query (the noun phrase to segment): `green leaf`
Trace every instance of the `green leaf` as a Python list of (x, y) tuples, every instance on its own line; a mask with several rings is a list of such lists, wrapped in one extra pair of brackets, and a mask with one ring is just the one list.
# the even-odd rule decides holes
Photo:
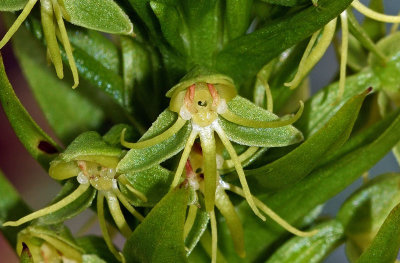
[(316, 234), (310, 237), (293, 237), (278, 249), (265, 263), (316, 263), (320, 262), (335, 248), (343, 241), (344, 235), (344, 230), (340, 222), (332, 220), (327, 222), (320, 224), (313, 228), (319, 230)]
[(115, 258), (115, 257), (109, 250), (103, 238), (102, 238), (95, 236), (85, 236), (83, 237), (77, 238), (76, 241), (79, 247), (80, 247), (84, 250), (86, 255), (83, 255), (83, 261), (87, 260), (87, 262), (97, 262), (97, 261), (85, 259), (86, 258), (90, 258), (87, 256), (94, 255), (109, 263), (118, 262)]
[[(46, 52), (42, 45), (28, 33), (25, 29), (21, 28), (13, 39), (13, 46), (23, 72), (28, 81), (33, 92), (47, 120), (57, 136), (65, 143), (69, 143), (74, 138), (82, 132), (93, 129), (98, 129), (105, 123), (106, 114), (101, 106), (87, 96), (82, 94), (82, 86), (76, 91), (71, 89), (71, 85), (68, 82), (58, 79), (52, 68), (49, 68), (46, 58)], [(29, 45), (25, 44), (29, 41)]]
[(27, 0), (2, 0), (0, 4), (0, 11), (15, 11), (20, 10), (24, 8), (27, 2)]
[(101, 0), (97, 1), (85, 0), (64, 0), (64, 5), (69, 17), (69, 21), (74, 24), (84, 27), (108, 33), (121, 34), (133, 34), (133, 26), (128, 17), (120, 7), (112, 0)]
[(251, 13), (253, 5), (253, 0), (227, 0), (225, 4), (225, 34), (227, 35), (227, 39), (230, 40), (234, 39), (246, 33), (246, 32), (250, 25)]
[(129, 200), (132, 205), (137, 206), (153, 207), (167, 194), (170, 189), (174, 174), (168, 170), (163, 168), (160, 166), (156, 166), (139, 172), (130, 173), (126, 173), (125, 176), (133, 187), (145, 195), (147, 199), (147, 202), (145, 202), (139, 198), (130, 191), (121, 183), (119, 185), (120, 189)]
[[(322, 167), (317, 169), (297, 183), (290, 186), (284, 189), (260, 198), (266, 204), (279, 215), (290, 223), (295, 224), (300, 222), (302, 218), (315, 208), (318, 205), (322, 204), (344, 189), (387, 154), (390, 150), (400, 139), (400, 117), (398, 116), (392, 124), (378, 137), (374, 141), (347, 154), (339, 159), (333, 161)], [(280, 238), (282, 238), (286, 232), (274, 222), (269, 219), (264, 223), (257, 218), (249, 208), (246, 202), (242, 202), (237, 208), (244, 225), (246, 252), (247, 255), (246, 262), (250, 262), (256, 259), (264, 259), (265, 251)], [(223, 252), (229, 262), (242, 262), (234, 253), (233, 245), (226, 241), (220, 248)], [(223, 240), (229, 240), (229, 231), (226, 228), (223, 232)], [(288, 176), (283, 173), (283, 177)]]
[(399, 226), (400, 222), (400, 204), (393, 209), (383, 224), (372, 243), (369, 247), (366, 252), (363, 253), (357, 263), (371, 263), (375, 262), (386, 263), (391, 263), (395, 261), (397, 257), (400, 246), (400, 230)]
[(32, 156), (36, 160), (47, 170), (49, 166), (49, 162), (56, 157), (56, 154), (61, 148), (38, 126), (20, 102), (13, 90), (7, 78), (4, 67), (2, 58), (0, 55), (0, 100), (4, 110), (17, 136), (27, 150)]
[(388, 215), (395, 206), (400, 203), (400, 174), (384, 174), (369, 181), (350, 197), (346, 201), (342, 206), (336, 218), (342, 223), (345, 228), (345, 232), (347, 240), (347, 250), (350, 251), (352, 263), (365, 251), (372, 241)]
[[(290, 125), (278, 128), (254, 128), (242, 126), (228, 121), (221, 117), (218, 120), (221, 126), (230, 140), (243, 145), (265, 147), (280, 147), (290, 145), (302, 141), (303, 137), (300, 131)], [(276, 115), (268, 111), (257, 106), (246, 99), (239, 96), (237, 96), (227, 103), (229, 108), (234, 114), (244, 118), (260, 121), (270, 121), (279, 119)]]
[(305, 138), (307, 138), (322, 128), (328, 121), (349, 99), (371, 87), (372, 87), (374, 91), (380, 90), (381, 84), (378, 78), (370, 68), (365, 68), (364, 70), (352, 76), (346, 78), (346, 88), (343, 96), (340, 102), (337, 101), (338, 82), (331, 84), (318, 92), (309, 99), (305, 104), (305, 108), (302, 116), (296, 124), (296, 127), (302, 131)]
[[(191, 126), (187, 123), (174, 135), (162, 142), (150, 147), (139, 149), (131, 149), (119, 163), (117, 168), (118, 172), (123, 173), (133, 172), (145, 170), (166, 160), (180, 152), (184, 147), (191, 131)], [(177, 114), (167, 109), (159, 115), (157, 119), (139, 141), (144, 141), (160, 134), (172, 126), (178, 118)]]
[(31, 212), (31, 211), (24, 201), (21, 198), (18, 193), (11, 184), (6, 178), (0, 170), (0, 230), (5, 239), (10, 243), (11, 247), (15, 247), (17, 243), (17, 233), (23, 229), (23, 226), (13, 227), (2, 227), (4, 222), (9, 221), (16, 220)]
[(124, 255), (127, 262), (161, 262), (166, 263), (171, 262), (187, 262), (183, 238), (183, 230), (189, 194), (188, 188), (182, 184), (180, 187), (170, 191), (152, 210), (146, 217), (144, 221), (137, 227), (126, 243), (123, 250)]
[(285, 6), (294, 6), (307, 4), (311, 4), (311, 0), (260, 0), (262, 1), (271, 4), (273, 4)]
[[(48, 225), (61, 223), (68, 219), (69, 219), (79, 214), (85, 210), (91, 205), (93, 201), (96, 196), (97, 191), (93, 187), (89, 187), (85, 192), (74, 201), (66, 206), (52, 213), (46, 215), (38, 219), (38, 223), (41, 224)], [(70, 194), (78, 188), (79, 184), (74, 177), (66, 182), (60, 192), (57, 196), (50, 204), (54, 204)]]
[(323, 127), (295, 149), (281, 158), (271, 163), (259, 168), (247, 171), (246, 173), (249, 184), (251, 184), (253, 193), (263, 192), (267, 189), (278, 189), (286, 186), (299, 180), (311, 172), (325, 156), (341, 146), (346, 142), (351, 132), (358, 115), (358, 113), (367, 93), (367, 91), (354, 97), (348, 101), (342, 107)]
[(347, 8), (352, 1), (350, 0), (339, 0), (335, 1), (327, 0), (319, 0), (318, 7), (312, 6), (292, 15), (286, 17), (263, 27), (250, 34), (240, 37), (226, 45), (216, 58), (217, 70), (230, 76), (235, 80), (236, 84), (243, 84), (248, 78), (253, 76), (266, 64), (285, 50), (305, 39), (336, 17)]
[(123, 59), (124, 98), (124, 103), (130, 108), (137, 119), (141, 120), (145, 117), (146, 122), (153, 120), (157, 117), (161, 110), (161, 100), (164, 96), (163, 92), (160, 92), (164, 80), (160, 76), (160, 60), (153, 49), (148, 45), (140, 42), (136, 39), (128, 37), (120, 37), (122, 55)]
[(400, 104), (400, 89), (398, 83), (400, 80), (399, 74), (400, 70), (400, 49), (397, 44), (400, 40), (400, 32), (397, 33), (392, 34), (387, 37), (383, 39), (377, 44), (377, 48), (382, 51), (385, 55), (389, 57), (389, 61), (382, 67), (380, 59), (375, 54), (371, 54), (368, 60), (374, 72), (382, 84), (382, 88), (390, 97), (395, 103)]

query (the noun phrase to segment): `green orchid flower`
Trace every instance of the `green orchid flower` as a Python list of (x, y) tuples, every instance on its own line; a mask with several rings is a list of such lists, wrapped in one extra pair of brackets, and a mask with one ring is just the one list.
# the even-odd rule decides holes
[[(76, 25), (108, 33), (133, 35), (133, 26), (128, 17), (120, 7), (112, 0), (91, 1), (87, 0), (40, 0), (41, 19), (43, 31), (46, 41), (49, 60), (54, 66), (58, 77), (61, 79), (64, 77), (62, 60), (58, 40), (62, 43), (68, 59), (74, 82), (73, 88), (76, 88), (79, 84), (78, 70), (73, 55), (73, 50), (70, 43), (64, 21), (66, 20)], [(28, 16), (38, 0), (5, 0), (0, 3), (0, 11), (15, 11), (23, 9), (21, 13), (0, 42), (0, 50), (8, 42), (24, 21)], [(86, 12), (90, 9), (90, 13)]]
[[(79, 213), (91, 205), (97, 194), (97, 213), (102, 233), (108, 247), (118, 260), (123, 261), (123, 256), (116, 249), (113, 245), (107, 229), (104, 213), (104, 200), (106, 200), (111, 215), (117, 227), (125, 237), (129, 237), (132, 232), (121, 210), (120, 203), (135, 217), (142, 222), (143, 216), (137, 212), (126, 197), (119, 189), (119, 185), (124, 185), (125, 191), (129, 191), (146, 203), (147, 198), (130, 184), (128, 179), (122, 174), (117, 174), (116, 167), (124, 152), (118, 147), (109, 144), (97, 132), (86, 132), (77, 137), (67, 148), (64, 152), (57, 157), (50, 165), (49, 174), (52, 178), (59, 180), (68, 180), (66, 186), (70, 189), (60, 196), (49, 206), (32, 213), (16, 221), (3, 223), (3, 226), (17, 226), (38, 218), (40, 223), (45, 224), (51, 223), (52, 224), (61, 222)], [(109, 140), (110, 136), (103, 137)]]
[(30, 226), (19, 232), (17, 239), (17, 245), (16, 249), (18, 255), (22, 255), (23, 250), (28, 250), (30, 255), (31, 261), (29, 262), (68, 262), (75, 263), (82, 262), (82, 257), (84, 253), (83, 249), (77, 245), (68, 229), (62, 225), (54, 225), (50, 226)]
[[(212, 74), (202, 69), (195, 69), (167, 93), (167, 97), (171, 97), (169, 109), (163, 113), (138, 143), (129, 143), (125, 141), (123, 132), (121, 138), (121, 144), (131, 149), (118, 165), (116, 170), (121, 173), (143, 169), (166, 160), (183, 149), (182, 155), (175, 174), (171, 187), (177, 186), (183, 173), (185, 165), (196, 138), (200, 137), (200, 142), (205, 158), (204, 173), (205, 195), (205, 206), (207, 211), (212, 211), (214, 207), (215, 194), (217, 185), (217, 172), (216, 141), (214, 133), (217, 133), (219, 138), (231, 157), (245, 194), (246, 199), (255, 214), (265, 221), (265, 219), (256, 206), (250, 192), (240, 160), (230, 140), (246, 146), (263, 147), (278, 147), (300, 142), (303, 138), (301, 133), (289, 124), (294, 122), (302, 115), (303, 105), (301, 101), (299, 111), (292, 117), (281, 119), (269, 112), (256, 106), (243, 98), (237, 95), (233, 81), (224, 75)], [(161, 133), (155, 134), (157, 129), (163, 129)], [(163, 148), (163, 153), (159, 152)]]

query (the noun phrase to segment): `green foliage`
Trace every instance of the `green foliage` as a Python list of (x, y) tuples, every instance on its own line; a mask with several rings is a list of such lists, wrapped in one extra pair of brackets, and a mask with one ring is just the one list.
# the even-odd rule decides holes
[[(37, 2), (24, 0), (1, 0), (0, 6), (6, 25), (12, 26), (16, 14), (22, 17), (0, 44), (5, 44), (12, 35), (13, 49), (23, 73), (38, 104), (57, 138), (53, 139), (37, 125), (17, 97), (7, 77), (3, 61), (0, 56), (0, 102), (15, 133), (28, 152), (51, 176), (62, 184), (61, 190), (48, 206), (27, 216), (31, 211), (5, 177), (0, 173), (0, 231), (17, 252), (22, 262), (69, 259), (89, 263), (118, 262), (260, 262), (275, 263), (282, 262), (319, 263), (343, 242), (349, 262), (393, 263), (400, 247), (400, 178), (398, 173), (388, 173), (367, 181), (345, 201), (338, 213), (327, 219), (318, 215), (325, 203), (367, 172), (390, 151), (400, 160), (400, 78), (400, 32), (385, 32), (385, 24), (370, 16), (360, 23), (354, 17), (351, 0), (141, 0), (41, 0)], [(303, 57), (318, 49), (318, 45), (307, 45), (308, 40), (325, 34), (324, 26), (341, 15), (346, 10), (349, 32), (340, 23), (330, 32), (343, 32), (342, 40), (349, 34), (348, 59), (345, 63), (346, 49), (338, 48), (337, 54), (347, 66), (347, 73), (310, 96), (310, 82), (306, 77), (295, 91), (285, 86), (297, 74), (302, 74), (309, 61)], [(73, 236), (63, 223), (90, 207), (97, 212), (103, 236)], [(118, 230), (126, 239), (121, 253), (113, 244), (112, 234)], [(383, 0), (371, 0), (370, 8), (383, 13)], [(77, 84), (77, 73), (79, 77), (79, 88), (71, 90), (72, 83)], [(346, 85), (343, 95), (338, 91), (341, 83)], [(62, 71), (70, 65), (72, 72)]]

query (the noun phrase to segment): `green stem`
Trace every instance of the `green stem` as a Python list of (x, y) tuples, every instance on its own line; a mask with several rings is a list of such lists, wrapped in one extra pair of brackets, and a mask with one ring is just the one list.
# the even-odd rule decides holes
[(358, 11), (365, 16), (377, 21), (388, 23), (400, 23), (400, 16), (394, 16), (382, 14), (375, 11), (369, 8), (361, 3), (357, 0), (355, 0), (352, 2), (352, 6)]
[(144, 217), (138, 212), (134, 209), (134, 208), (125, 197), (119, 190), (120, 189), (114, 188), (113, 191), (115, 195), (116, 195), (118, 199), (127, 210), (135, 217), (140, 221), (143, 221), (144, 219)]
[(214, 210), (207, 212), (209, 213), (211, 228), (211, 237), (212, 235), (211, 242), (211, 246), (212, 250), (211, 257), (211, 263), (216, 263), (217, 261), (217, 249), (218, 251), (217, 245), (218, 241), (217, 234), (217, 226), (215, 214)]
[(184, 240), (187, 237), (194, 224), (196, 217), (198, 209), (196, 205), (191, 205), (190, 204), (188, 213), (187, 218), (184, 225)]

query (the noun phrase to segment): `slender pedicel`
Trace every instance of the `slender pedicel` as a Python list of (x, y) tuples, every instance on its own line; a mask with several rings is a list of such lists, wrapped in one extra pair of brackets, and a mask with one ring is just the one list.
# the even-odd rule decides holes
[[(267, 215), (285, 229), (290, 232), (297, 236), (306, 237), (314, 235), (318, 232), (318, 230), (314, 230), (309, 232), (306, 232), (299, 230), (291, 225), (286, 221), (283, 219), (278, 215), (271, 209), (258, 199), (255, 197), (253, 197), (256, 205)], [(228, 183), (229, 187), (227, 189), (243, 197), (245, 197), (245, 191), (236, 186), (229, 184)]]
[(90, 187), (89, 183), (85, 184), (80, 184), (78, 188), (73, 192), (61, 200), (45, 208), (41, 209), (26, 216), (16, 221), (9, 221), (4, 223), (3, 226), (18, 226), (25, 223), (38, 218), (57, 211), (61, 209), (74, 201), (87, 191), (86, 190)]
[(355, 0), (352, 2), (352, 6), (358, 11), (362, 14), (368, 17), (377, 21), (388, 23), (400, 23), (400, 16), (394, 16), (382, 14), (375, 11), (362, 4), (362, 3), (357, 0)]
[(231, 122), (235, 123), (239, 125), (244, 126), (255, 128), (277, 128), (289, 125), (297, 121), (301, 116), (303, 112), (304, 108), (304, 104), (301, 100), (300, 103), (300, 107), (297, 113), (292, 117), (284, 120), (266, 121), (257, 121), (244, 118), (235, 114), (228, 110), (225, 113), (221, 114), (225, 119)]
[(126, 128), (122, 130), (120, 142), (122, 146), (129, 148), (135, 149), (139, 149), (143, 148), (150, 147), (163, 141), (174, 135), (185, 125), (186, 122), (187, 121), (178, 116), (178, 118), (174, 124), (168, 129), (159, 135), (147, 140), (138, 142), (136, 143), (132, 143), (125, 141), (125, 138)]
[(222, 128), (220, 127), (218, 123), (217, 122), (214, 126), (215, 131), (217, 132), (221, 140), (228, 152), (231, 157), (232, 161), (234, 162), (237, 173), (244, 192), (245, 194), (245, 198), (253, 211), (258, 217), (264, 221), (267, 219), (259, 212), (259, 211), (255, 204), (246, 180), (244, 171), (235, 150), (226, 135)]
[(147, 202), (148, 200), (146, 196), (141, 192), (134, 188), (131, 184), (127, 179), (125, 175), (121, 174), (123, 175), (118, 176), (118, 180), (122, 182), (126, 188), (140, 199), (144, 202)]

